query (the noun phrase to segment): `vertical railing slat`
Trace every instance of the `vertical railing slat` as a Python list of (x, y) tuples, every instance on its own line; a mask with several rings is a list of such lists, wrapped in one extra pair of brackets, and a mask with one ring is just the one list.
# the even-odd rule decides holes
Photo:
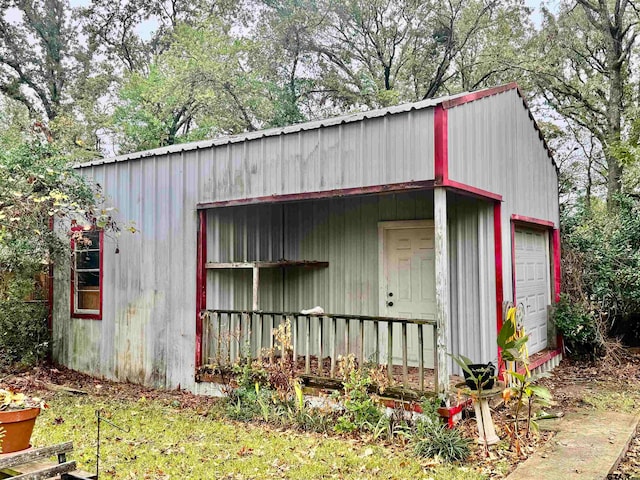
[(365, 364), (364, 349), (365, 338), (364, 331), (364, 320), (361, 319), (359, 322), (359, 336), (360, 340), (359, 353), (359, 361), (361, 366)]
[(233, 320), (232, 322), (233, 317), (231, 313), (228, 314), (228, 318), (227, 351), (227, 364), (231, 366), (231, 339), (233, 328)]
[(222, 341), (221, 336), (221, 322), (220, 315), (216, 312), (212, 315), (215, 323), (215, 327), (217, 332), (216, 345), (216, 350), (214, 358), (216, 363), (222, 363), (222, 356), (221, 352), (222, 344), (221, 346)]
[(379, 333), (379, 322), (375, 320), (374, 325), (374, 336), (373, 334), (375, 341), (374, 349), (375, 347), (374, 353), (375, 363), (378, 364), (380, 363), (380, 354)]
[(319, 322), (318, 325), (318, 365), (317, 372), (319, 376), (324, 376), (323, 365), (323, 351), (324, 329), (324, 317), (320, 316), (321, 317), (317, 317)]
[(273, 364), (274, 360), (274, 326), (275, 320), (274, 315), (270, 315), (269, 318), (270, 318), (269, 327), (269, 356), (270, 364)]
[(345, 324), (344, 331), (345, 354), (345, 358), (349, 356), (350, 352), (349, 341), (349, 333), (350, 335), (349, 328), (349, 321), (346, 317), (344, 320)]
[(331, 357), (330, 378), (335, 378), (336, 358), (337, 334), (337, 319), (334, 317), (330, 317), (331, 331), (331, 349), (330, 353)]
[(391, 382), (393, 379), (393, 323), (389, 321), (387, 323), (388, 338), (387, 339), (387, 363), (388, 377)]
[(310, 366), (310, 362), (311, 340), (311, 318), (308, 314), (305, 318), (306, 318), (305, 347), (306, 352), (305, 353), (305, 373), (309, 375), (311, 371)]
[(438, 393), (439, 377), (438, 373), (439, 371), (438, 361), (438, 357), (437, 344), (438, 346), (437, 337), (437, 325), (433, 325), (433, 336), (434, 368), (434, 389), (435, 393)]
[(291, 329), (293, 353), (293, 361), (294, 369), (297, 364), (298, 349), (297, 345), (298, 333), (298, 318), (295, 314), (291, 320), (291, 317), (287, 318), (291, 321)]
[(424, 330), (424, 325), (418, 325), (418, 335), (419, 353), (418, 351), (419, 357), (418, 361), (419, 367), (419, 390), (424, 392), (424, 334), (423, 336)]
[(402, 365), (403, 371), (403, 384), (406, 388), (408, 385), (408, 356), (407, 333), (407, 323), (403, 321), (401, 325), (402, 337), (402, 357), (403, 367)]

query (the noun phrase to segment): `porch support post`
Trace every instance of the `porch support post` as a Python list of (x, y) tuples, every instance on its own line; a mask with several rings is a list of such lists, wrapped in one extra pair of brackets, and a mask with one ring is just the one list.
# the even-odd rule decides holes
[(437, 383), (436, 387), (438, 396), (442, 399), (446, 399), (449, 389), (449, 380), (447, 348), (449, 317), (449, 266), (447, 216), (447, 200), (446, 189), (438, 186), (434, 191), (434, 220), (435, 242), (436, 310), (437, 334), (436, 344), (437, 354)]

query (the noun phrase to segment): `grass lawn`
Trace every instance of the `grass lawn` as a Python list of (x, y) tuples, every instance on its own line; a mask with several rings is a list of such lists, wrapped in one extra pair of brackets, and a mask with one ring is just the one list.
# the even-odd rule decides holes
[(122, 432), (105, 423), (101, 423), (101, 478), (188, 479), (265, 479), (276, 478), (299, 479), (329, 478), (348, 479), (477, 479), (483, 477), (472, 469), (454, 466), (430, 466), (430, 462), (414, 458), (409, 449), (394, 449), (344, 438), (292, 432), (251, 424), (236, 423), (223, 419), (213, 411), (203, 412), (158, 400), (132, 400), (90, 396), (80, 397), (59, 393), (47, 400), (51, 408), (43, 412), (37, 422), (32, 441), (35, 447), (73, 440), (75, 449), (71, 456), (83, 470), (95, 471), (96, 409), (102, 409), (112, 422), (130, 429), (129, 433)]

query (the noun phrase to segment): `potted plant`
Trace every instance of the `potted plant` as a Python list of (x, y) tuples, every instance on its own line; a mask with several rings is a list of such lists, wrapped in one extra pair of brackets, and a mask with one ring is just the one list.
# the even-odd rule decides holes
[(0, 453), (5, 454), (29, 448), (31, 436), (36, 419), (39, 414), (41, 409), (47, 407), (44, 401), (36, 397), (32, 397), (6, 389), (0, 389)]

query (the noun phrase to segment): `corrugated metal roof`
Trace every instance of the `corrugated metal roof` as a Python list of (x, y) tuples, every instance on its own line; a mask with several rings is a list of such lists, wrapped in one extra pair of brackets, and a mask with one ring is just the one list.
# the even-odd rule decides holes
[(75, 168), (87, 167), (148, 157), (201, 149), (273, 136), (317, 129), (325, 127), (361, 121), (365, 119), (374, 118), (428, 108), (432, 108), (442, 103), (468, 95), (468, 91), (459, 94), (431, 99), (374, 110), (359, 112), (331, 118), (307, 122), (283, 127), (268, 129), (194, 142), (179, 144), (107, 158), (102, 158), (76, 165)]

